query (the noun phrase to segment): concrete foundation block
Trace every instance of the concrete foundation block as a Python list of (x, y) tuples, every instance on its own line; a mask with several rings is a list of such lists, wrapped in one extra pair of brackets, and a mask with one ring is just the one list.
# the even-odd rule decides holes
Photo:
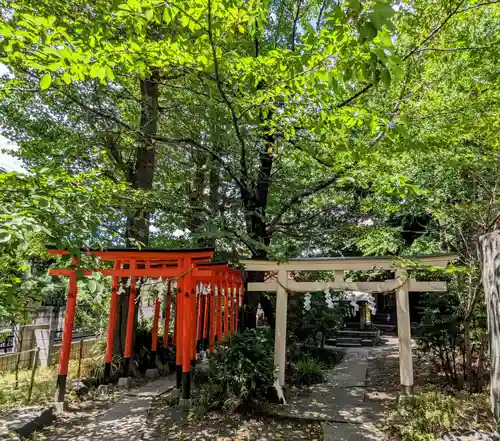
[(130, 377), (120, 377), (118, 380), (118, 387), (127, 389), (131, 388), (132, 384), (132, 378)]
[(179, 401), (179, 407), (182, 409), (190, 409), (191, 407), (192, 402), (191, 399), (187, 399), (181, 398)]
[(100, 395), (107, 395), (110, 393), (110, 389), (109, 385), (106, 384), (102, 384), (98, 386), (97, 390), (97, 394)]
[(64, 412), (68, 410), (68, 402), (66, 401), (61, 401), (59, 402), (54, 402), (54, 407), (57, 413), (58, 412)]
[(0, 426), (0, 440), (15, 440), (30, 436), (35, 431), (52, 424), (55, 419), (52, 408), (26, 407), (25, 408), (15, 409), (3, 415), (3, 419)]
[(159, 372), (157, 368), (151, 368), (146, 370), (145, 375), (146, 378), (152, 380), (159, 378)]

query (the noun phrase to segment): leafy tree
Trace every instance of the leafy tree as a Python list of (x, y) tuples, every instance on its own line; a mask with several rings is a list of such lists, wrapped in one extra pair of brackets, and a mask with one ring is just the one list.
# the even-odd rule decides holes
[[(459, 205), (445, 195), (455, 179), (464, 180), (466, 164), (485, 171), (488, 163), (495, 170), (498, 78), (498, 45), (492, 44), (498, 36), (498, 6), (469, 0), (403, 3), (393, 7), (387, 1), (242, 1), (164, 2), (149, 0), (78, 2), (34, 2), (25, 0), (5, 8), (2, 13), (0, 50), (11, 73), (3, 78), (1, 124), (6, 135), (21, 144), (21, 157), (42, 176), (49, 165), (54, 172), (83, 173), (97, 170), (105, 186), (141, 190), (124, 208), (119, 221), (102, 223), (102, 227), (118, 230), (115, 243), (173, 244), (175, 230), (187, 231), (182, 243), (214, 243), (231, 255), (249, 253), (255, 258), (286, 257), (307, 253), (334, 254), (395, 253), (423, 250), (457, 249), (455, 241), (438, 234), (439, 217), (449, 217), (450, 233), (458, 212), (448, 213)], [(250, 307), (245, 323), (252, 327), (258, 301), (272, 318), (271, 302), (253, 293), (244, 299)], [(457, 184), (453, 190), (465, 201), (474, 189), (463, 193)], [(422, 222), (421, 233), (411, 235), (415, 219)]]

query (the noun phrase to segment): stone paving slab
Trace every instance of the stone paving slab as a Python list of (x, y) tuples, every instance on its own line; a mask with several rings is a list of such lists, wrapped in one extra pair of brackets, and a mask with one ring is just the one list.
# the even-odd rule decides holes
[(379, 441), (385, 438), (383, 434), (382, 434), (371, 424), (354, 425), (350, 424), (323, 424), (324, 441)]
[(326, 383), (333, 387), (364, 387), (366, 384), (367, 373), (370, 360), (371, 350), (364, 348), (361, 350), (356, 350), (350, 349), (346, 350), (345, 355), (340, 364), (334, 367), (327, 375)]
[(56, 426), (53, 433), (58, 441), (93, 441), (101, 439), (108, 441), (140, 441), (148, 427), (148, 416), (153, 399), (157, 396), (175, 387), (175, 374), (159, 379), (128, 392), (106, 412), (75, 425), (69, 424)]
[(20, 437), (24, 437), (28, 436), (35, 431), (53, 423), (55, 419), (52, 408), (35, 406), (31, 406), (27, 407), (14, 409), (3, 415), (0, 424), (0, 440), (9, 439), (15, 439), (16, 434)]
[(327, 406), (322, 403), (314, 403), (307, 407), (299, 407), (292, 405), (270, 407), (268, 411), (268, 415), (283, 418), (300, 419), (305, 420), (355, 424), (368, 423), (377, 423), (386, 417), (384, 408), (378, 403), (364, 403), (357, 405), (331, 405)]

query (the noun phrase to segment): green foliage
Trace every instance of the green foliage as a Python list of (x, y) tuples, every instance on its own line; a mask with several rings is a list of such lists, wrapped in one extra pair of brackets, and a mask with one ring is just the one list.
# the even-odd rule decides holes
[(450, 285), (450, 293), (445, 296), (437, 294), (426, 294), (419, 304), (423, 307), (423, 312), (419, 322), (415, 326), (413, 334), (417, 343), (418, 349), (425, 359), (430, 362), (435, 373), (452, 385), (461, 388), (468, 382), (468, 388), (470, 392), (480, 392), (484, 386), (483, 377), (485, 373), (482, 365), (485, 359), (486, 339), (486, 321), (481, 308), (477, 308), (469, 319), (469, 329), (468, 333), (469, 345), (467, 350), (465, 343), (466, 336), (465, 319), (457, 290), (456, 282), (460, 275), (456, 275)]
[(297, 361), (294, 367), (293, 378), (295, 384), (304, 385), (310, 385), (320, 383), (325, 380), (326, 370), (327, 369), (326, 365), (317, 359), (309, 356), (305, 356)]
[(209, 358), (209, 367), (206, 382), (201, 387), (193, 412), (193, 416), (200, 416), (206, 412), (215, 409), (227, 412), (233, 412), (239, 408), (251, 409), (262, 405), (266, 400), (269, 389), (273, 387), (275, 376), (275, 372), (272, 337), (268, 329), (248, 329), (241, 333), (237, 333), (228, 337)]
[(325, 293), (313, 293), (311, 296), (311, 306), (309, 311), (304, 308), (304, 296), (290, 296), (288, 308), (287, 327), (287, 337), (289, 341), (296, 341), (304, 342), (310, 346), (323, 346), (328, 339), (334, 337), (337, 331), (342, 325), (345, 312), (343, 306), (337, 305), (333, 308), (328, 308), (325, 302)]
[(384, 424), (384, 428), (399, 440), (404, 441), (436, 441), (442, 432), (457, 431), (461, 432), (472, 429), (490, 429), (489, 425), (491, 418), (487, 394), (467, 395), (457, 397), (439, 392), (432, 391), (415, 394), (405, 397), (398, 407)]
[(427, 294), (421, 303), (424, 307), (423, 315), (420, 321), (416, 326), (414, 334), (419, 350), (423, 352), (434, 365), (437, 371), (445, 374), (446, 379), (456, 384), (459, 373), (457, 369), (463, 360), (459, 359), (460, 353), (460, 347), (463, 347), (463, 330), (460, 325), (461, 320), (458, 314), (458, 304), (457, 299), (452, 296), (444, 296), (437, 294)]
[[(137, 364), (139, 370), (142, 374), (150, 367), (152, 335), (152, 320), (143, 319), (138, 322), (135, 333), (134, 346), (134, 360)], [(163, 346), (163, 336), (161, 332), (158, 333), (157, 355), (158, 359), (163, 363), (172, 365), (172, 361), (175, 360), (175, 349), (170, 346), (167, 350)]]

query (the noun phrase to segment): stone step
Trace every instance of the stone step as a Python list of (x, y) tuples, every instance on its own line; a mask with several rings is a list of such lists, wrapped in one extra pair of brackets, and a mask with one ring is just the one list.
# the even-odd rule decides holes
[(361, 346), (375, 346), (377, 342), (371, 339), (362, 339), (361, 342)]
[(375, 324), (375, 325), (381, 332), (388, 333), (394, 333), (396, 330), (397, 326), (395, 325), (379, 324)]
[(377, 329), (373, 330), (365, 330), (361, 331), (347, 330), (341, 330), (337, 332), (337, 335), (343, 337), (348, 337), (359, 338), (366, 337), (375, 338), (379, 335), (379, 331), (380, 330)]
[(336, 340), (338, 344), (340, 342), (351, 343), (359, 343), (361, 342), (361, 338), (357, 337), (353, 337), (337, 336)]
[(360, 347), (362, 346), (360, 342), (358, 341), (357, 343), (351, 342), (336, 342), (335, 346), (342, 347)]

